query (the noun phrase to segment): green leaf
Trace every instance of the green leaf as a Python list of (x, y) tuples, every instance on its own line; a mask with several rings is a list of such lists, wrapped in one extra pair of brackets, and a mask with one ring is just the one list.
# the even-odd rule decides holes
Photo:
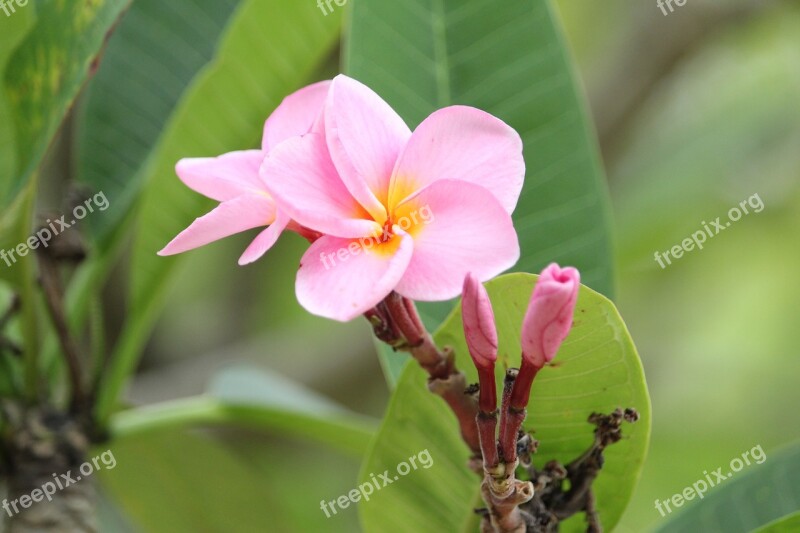
[[(797, 510), (800, 506), (800, 487), (797, 482), (800, 477), (800, 444), (793, 445), (767, 457), (762, 464), (751, 464), (746, 471), (735, 474), (722, 486), (710, 488), (702, 500), (694, 500), (659, 529), (658, 533), (692, 531), (736, 533), (750, 531)], [(695, 480), (687, 480), (688, 486)]]
[(88, 221), (101, 239), (107, 238), (125, 217), (141, 186), (143, 174), (138, 172), (156, 143), (175, 106), (197, 72), (212, 59), (221, 33), (240, 0), (176, 0), (166, 3), (160, 0), (137, 0), (126, 15), (109, 44), (100, 67), (87, 92), (80, 129), (77, 177), (97, 191), (103, 191), (114, 208), (98, 214)]
[[(329, 520), (319, 508), (320, 498), (332, 498), (351, 489), (355, 483), (356, 466), (353, 459), (362, 457), (373, 434), (376, 422), (349, 411), (283, 377), (252, 369), (239, 368), (225, 372), (216, 379), (208, 396), (176, 401), (120, 413), (113, 418), (111, 447), (119, 465), (103, 472), (102, 480), (128, 514), (146, 531), (228, 531), (235, 516), (236, 529), (242, 531), (303, 531), (331, 530)], [(355, 513), (348, 517), (336, 516), (336, 525), (347, 524), (342, 531), (352, 531)], [(164, 506), (163, 494), (170, 494), (170, 506)], [(226, 433), (207, 431), (225, 427)], [(233, 432), (231, 439), (220, 437)], [(146, 456), (141, 455), (141, 449), (149, 450)], [(221, 479), (226, 483), (210, 482)]]
[(5, 70), (4, 82), (14, 128), (14, 139), (16, 146), (16, 168), (0, 186), (1, 200), (13, 198), (34, 173), (58, 128), (84, 83), (96, 67), (100, 51), (113, 26), (131, 0), (99, 0), (88, 2), (51, 0), (18, 8), (19, 12), (14, 14), (24, 27), (29, 16), (25, 11), (35, 9), (38, 17), (35, 25), (16, 49)]
[(375, 430), (375, 421), (348, 411), (329, 400), (283, 377), (260, 370), (239, 368), (226, 371), (219, 375), (211, 385), (208, 395), (169, 402), (121, 412), (112, 419), (111, 434), (116, 437), (125, 437), (161, 429), (203, 424), (227, 424), (279, 431), (283, 434), (308, 438), (333, 447), (339, 451), (362, 456)]
[[(244, 531), (329, 531), (330, 521), (320, 509), (320, 498), (328, 496), (333, 497), (346, 492), (354, 483), (356, 466), (351, 458), (334, 453), (327, 449), (294, 441), (283, 441), (279, 434), (265, 436), (229, 429), (223, 434), (178, 428), (164, 429), (115, 441), (109, 445), (117, 461), (115, 469), (99, 471), (101, 483), (137, 530), (152, 533)], [(354, 531), (354, 513), (345, 529), (339, 531)], [(336, 517), (339, 525), (342, 517)]]
[(131, 265), (132, 278), (131, 301), (127, 325), (113, 356), (113, 365), (99, 397), (98, 414), (104, 420), (114, 408), (117, 395), (127, 377), (134, 369), (144, 343), (158, 314), (170, 278), (182, 258), (163, 258), (155, 255), (167, 242), (210, 207), (210, 202), (183, 185), (174, 174), (174, 165), (180, 158), (218, 155), (230, 151), (258, 146), (264, 120), (286, 95), (306, 83), (327, 57), (337, 40), (339, 27), (336, 15), (323, 17), (314, 3), (287, 2), (279, 0), (250, 0), (240, 5), (227, 29), (215, 61), (203, 70), (179, 105), (144, 172), (145, 186)]
[[(593, 133), (565, 41), (549, 0), (501, 2), (450, 0), (411, 0), (400, 2), (381, 0), (356, 0), (352, 6), (352, 17), (346, 37), (346, 70), (385, 98), (412, 127), (437, 108), (457, 104), (472, 105), (502, 118), (519, 132), (525, 144), (526, 181), (514, 218), (523, 251), (515, 270), (537, 272), (552, 261), (581, 268), (585, 284), (609, 296), (613, 294), (612, 252), (607, 192)], [(438, 325), (453, 306), (423, 307)]]
[[(533, 386), (526, 429), (534, 432), (541, 445), (534, 461), (539, 465), (554, 458), (566, 463), (580, 454), (593, 442), (593, 427), (585, 421), (592, 412), (609, 412), (618, 407), (635, 407), (641, 415), (639, 423), (625, 426), (623, 440), (607, 449), (605, 466), (595, 485), (600, 516), (604, 527), (611, 531), (627, 505), (641, 470), (648, 444), (650, 427), (650, 405), (641, 363), (623, 321), (609, 300), (588, 288), (581, 286), (572, 329), (552, 365), (542, 371)], [(426, 478), (400, 481), (375, 495), (368, 504), (361, 504), (361, 516), (367, 531), (475, 531), (472, 510), (478, 503), (479, 478), (465, 467), (470, 452), (461, 441), (455, 419), (442, 400), (427, 391), (425, 374), (416, 363), (407, 365), (394, 394), (382, 427), (362, 470), (362, 481), (369, 472), (382, 472), (424, 449), (428, 449), (436, 464), (430, 470), (409, 474)], [(520, 273), (503, 276), (489, 282), (487, 288), (494, 307), (500, 342), (499, 367), (518, 366), (521, 323), (537, 276)], [(464, 341), (459, 307), (452, 313), (435, 336), (437, 345), (454, 347), (458, 367), (466, 373), (470, 383), (478, 380)], [(574, 517), (562, 525), (563, 532), (585, 531), (583, 517)], [(497, 368), (498, 390), (502, 390), (503, 368)], [(385, 521), (387, 517), (403, 516), (403, 520)]]
[(790, 515), (783, 517), (755, 530), (756, 533), (792, 533), (800, 530), (800, 510)]
[[(0, 201), (5, 201), (10, 194), (9, 190), (16, 170), (15, 134), (11, 117), (11, 111), (8, 105), (6, 91), (0, 91)], [(34, 9), (20, 9), (13, 18), (9, 17), (0, 17), (0, 73), (4, 72), (9, 59), (30, 29), (34, 22)], [(1, 231), (0, 235), (5, 235)]]
[(39, 367), (39, 319), (35, 304), (37, 297), (36, 271), (34, 254), (28, 249), (23, 257), (13, 250), (28, 239), (35, 205), (36, 185), (35, 180), (31, 180), (14, 201), (0, 216), (0, 254), (5, 264), (0, 264), (0, 279), (7, 281), (18, 292), (22, 305), (20, 313), (20, 328), (23, 340), (25, 391), (29, 399), (35, 398), (37, 394)]

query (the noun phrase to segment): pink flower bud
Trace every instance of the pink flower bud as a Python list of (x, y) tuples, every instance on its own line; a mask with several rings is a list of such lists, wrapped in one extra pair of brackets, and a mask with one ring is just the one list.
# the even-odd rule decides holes
[(475, 364), (480, 369), (493, 369), (497, 358), (498, 340), (492, 307), (487, 292), (479, 280), (469, 272), (464, 280), (462, 304), (462, 317), (465, 336), (470, 353)]
[(572, 324), (572, 319), (580, 283), (579, 271), (571, 267), (562, 269), (554, 262), (543, 270), (534, 288), (522, 327), (522, 358), (536, 368), (541, 368), (554, 358), (561, 344), (568, 334)]

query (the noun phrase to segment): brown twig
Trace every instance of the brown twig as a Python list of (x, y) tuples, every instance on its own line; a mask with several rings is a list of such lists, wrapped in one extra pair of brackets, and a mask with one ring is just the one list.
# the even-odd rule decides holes
[(47, 309), (52, 322), (57, 334), (67, 368), (71, 387), (71, 400), (70, 411), (79, 412), (87, 408), (80, 358), (80, 351), (70, 332), (68, 324), (64, 311), (64, 305), (57, 261), (46, 252), (38, 253), (40, 272), (40, 280)]
[(457, 418), (463, 439), (475, 455), (480, 454), (480, 440), (475, 420), (478, 413), (478, 402), (474, 395), (467, 392), (466, 376), (456, 368), (452, 350), (438, 350), (430, 334), (425, 328), (413, 302), (392, 291), (376, 308), (364, 314), (372, 324), (377, 336), (398, 350), (408, 351), (411, 355), (429, 375), (428, 387), (431, 392), (440, 396), (446, 402)]

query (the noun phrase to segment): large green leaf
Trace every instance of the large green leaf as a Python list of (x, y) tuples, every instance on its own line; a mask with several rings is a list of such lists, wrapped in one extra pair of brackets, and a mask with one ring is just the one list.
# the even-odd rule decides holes
[[(581, 268), (585, 284), (609, 296), (614, 292), (607, 192), (595, 142), (567, 47), (549, 0), (524, 0), (500, 3), (483, 0), (412, 0), (394, 3), (382, 0), (354, 0), (346, 45), (346, 71), (370, 86), (389, 102), (412, 127), (437, 108), (455, 104), (472, 105), (500, 117), (516, 129), (524, 140), (527, 171), (525, 185), (514, 217), (523, 253), (515, 270), (537, 272), (552, 260)], [(451, 306), (440, 306), (425, 311), (441, 322)]]
[(778, 519), (756, 530), (756, 533), (791, 533), (800, 531), (800, 511), (794, 513)]
[[(16, 170), (15, 134), (11, 116), (11, 111), (8, 105), (6, 91), (0, 91), (0, 201), (5, 205), (10, 187)], [(0, 73), (4, 72), (9, 59), (34, 22), (34, 9), (20, 9), (13, 18), (9, 17), (0, 17)], [(0, 235), (5, 235), (1, 231)]]
[(337, 518), (337, 526), (345, 520), (346, 527), (330, 529), (330, 521), (320, 509), (320, 499), (346, 493), (355, 482), (357, 461), (322, 447), (284, 439), (280, 434), (262, 435), (228, 429), (223, 435), (182, 428), (167, 428), (114, 442), (110, 445), (117, 461), (115, 469), (101, 471), (101, 482), (138, 531), (153, 533), (242, 531), (247, 532), (272, 531), (288, 532), (311, 531), (354, 531), (356, 524), (355, 515)]
[[(48, 0), (16, 9), (37, 9), (37, 19), (35, 25), (20, 44), (8, 62), (3, 80), (11, 112), (11, 121), (15, 127), (16, 169), (11, 174), (2, 176), (3, 181), (0, 187), (1, 201), (15, 196), (21, 187), (34, 173), (65, 115), (88, 77), (96, 67), (101, 49), (112, 27), (131, 0), (100, 0), (89, 2), (78, 2), (58, 0)], [(22, 17), (19, 22), (24, 25), (27, 14), (15, 13), (14, 17)]]
[[(800, 478), (800, 444), (795, 444), (777, 453), (769, 455), (762, 464), (751, 464), (746, 471), (734, 475), (722, 486), (710, 488), (702, 500), (695, 499), (658, 530), (661, 533), (692, 531), (736, 533), (750, 531), (800, 509), (800, 487), (797, 482)], [(733, 473), (723, 467), (723, 474)], [(695, 480), (687, 480), (688, 487)]]
[[(221, 374), (212, 385), (208, 396), (177, 401), (124, 412), (114, 416), (110, 446), (118, 463), (114, 469), (103, 471), (102, 480), (129, 516), (147, 531), (228, 531), (235, 522), (237, 531), (303, 531), (334, 530), (319, 506), (320, 498), (332, 498), (355, 485), (357, 467), (353, 459), (363, 457), (375, 426), (374, 421), (352, 413), (283, 377), (248, 369), (234, 369)], [(334, 518), (341, 531), (352, 531), (355, 520), (353, 515)], [(164, 506), (164, 494), (170, 494), (170, 505)]]
[[(538, 465), (553, 458), (566, 462), (581, 454), (593, 440), (593, 427), (585, 421), (592, 412), (609, 412), (618, 407), (634, 407), (641, 413), (641, 421), (624, 428), (624, 439), (606, 450), (606, 463), (595, 485), (600, 516), (605, 528), (610, 531), (618, 521), (638, 479), (648, 445), (650, 425), (650, 404), (640, 360), (626, 328), (614, 306), (608, 299), (586, 287), (581, 287), (571, 332), (561, 348), (554, 363), (541, 372), (534, 383), (526, 428), (541, 442), (535, 459)], [(428, 471), (414, 472), (413, 476), (425, 476), (425, 480), (399, 481), (360, 507), (362, 519), (367, 531), (393, 532), (422, 531), (476, 531), (471, 515), (478, 498), (479, 479), (465, 467), (469, 451), (459, 439), (455, 419), (441, 400), (426, 390), (426, 374), (415, 364), (409, 364), (404, 372), (394, 394), (383, 425), (362, 470), (362, 480), (369, 472), (382, 472), (424, 449), (428, 449), (436, 464)], [(537, 276), (520, 273), (500, 277), (486, 284), (494, 307), (500, 341), (498, 366), (518, 366), (521, 322)], [(465, 371), (470, 381), (478, 380), (463, 339), (460, 310), (456, 308), (435, 336), (438, 346), (453, 346), (459, 368)], [(586, 527), (579, 516), (563, 523), (562, 532), (583, 531)], [(502, 387), (503, 368), (497, 368), (498, 387)], [(385, 521), (386, 516), (403, 518)]]
[(146, 189), (143, 195), (131, 267), (132, 277), (131, 302), (126, 329), (115, 352), (111, 372), (101, 393), (98, 409), (103, 419), (111, 412), (122, 384), (135, 366), (142, 347), (160, 308), (164, 289), (181, 258), (160, 258), (155, 253), (209, 206), (209, 202), (180, 183), (174, 173), (174, 165), (181, 157), (212, 156), (229, 151), (258, 146), (264, 120), (284, 96), (306, 83), (328, 55), (336, 42), (339, 26), (337, 16), (323, 17), (314, 3), (287, 2), (279, 0), (249, 0), (239, 7), (227, 29), (215, 61), (203, 70), (171, 119), (155, 153), (144, 170)]
[(174, 0), (166, 3), (160, 0), (136, 0), (110, 41), (103, 62), (87, 92), (79, 140), (77, 178), (105, 194), (114, 208), (95, 215), (88, 221), (101, 237), (107, 237), (125, 216), (139, 189), (144, 175), (138, 172), (157, 141), (178, 100), (199, 70), (212, 59), (220, 35), (239, 0)]
[(376, 426), (373, 420), (348, 411), (329, 400), (281, 376), (258, 370), (238, 368), (223, 372), (213, 382), (207, 395), (123, 411), (114, 416), (110, 429), (112, 437), (120, 438), (166, 428), (202, 424), (227, 424), (279, 431), (283, 434), (308, 438), (331, 446), (340, 451), (362, 456)]

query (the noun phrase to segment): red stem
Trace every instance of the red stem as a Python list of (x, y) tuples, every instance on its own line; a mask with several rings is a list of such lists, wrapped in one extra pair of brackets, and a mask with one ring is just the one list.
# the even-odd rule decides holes
[(478, 367), (479, 387), (479, 408), (482, 413), (490, 413), (497, 410), (497, 396), (494, 372), (494, 364), (492, 367), (482, 368)]
[(485, 412), (480, 412), (476, 418), (476, 422), (478, 429), (480, 443), (480, 447), (483, 458), (484, 470), (496, 467), (499, 463), (496, 434), (497, 420), (497, 411), (489, 413)]
[(522, 410), (528, 405), (531, 387), (534, 379), (540, 368), (535, 366), (523, 358), (520, 370), (514, 384), (509, 403), (509, 407), (518, 410)]
[(504, 380), (504, 384), (500, 414), (500, 424), (499, 435), (501, 439), (506, 432), (507, 421), (507, 417), (505, 414), (508, 410), (512, 389), (518, 373), (518, 369), (512, 368), (507, 370)]

